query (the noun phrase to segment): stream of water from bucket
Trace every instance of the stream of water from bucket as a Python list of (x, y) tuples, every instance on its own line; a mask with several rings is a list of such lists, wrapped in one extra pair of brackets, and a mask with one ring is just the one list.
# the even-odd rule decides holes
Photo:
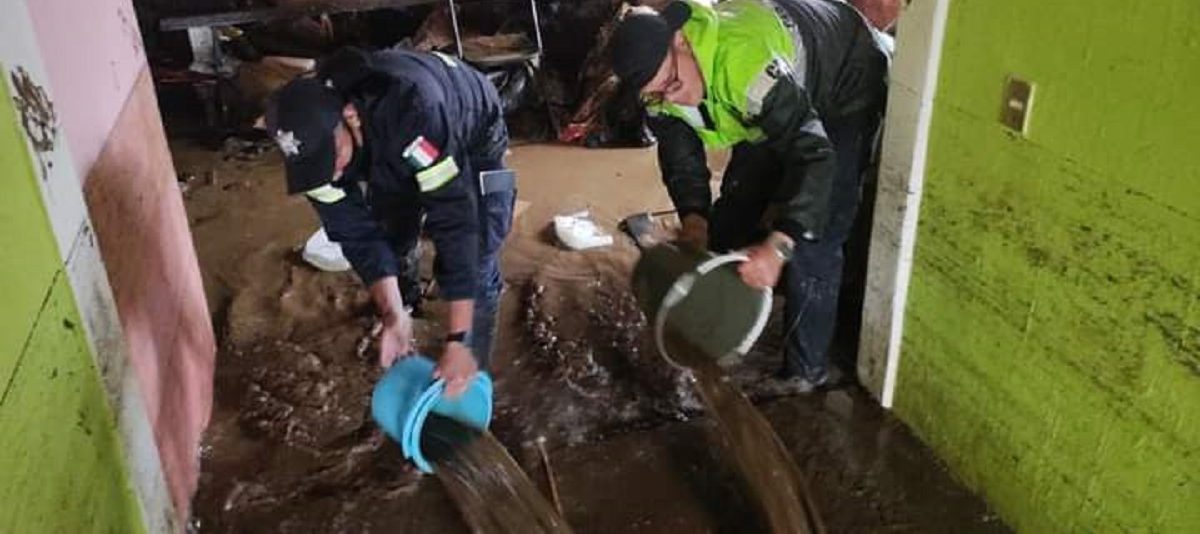
[(539, 533), (570, 534), (570, 528), (502, 446), (489, 432), (482, 433), (436, 414), (430, 414), (421, 435), (421, 451), (435, 466), (434, 472), (457, 505), (470, 528), (477, 533), (494, 533), (533, 534)]
[(666, 345), (673, 359), (691, 370), (696, 388), (709, 415), (716, 424), (716, 434), (726, 456), (732, 460), (747, 489), (758, 504), (772, 532), (792, 534), (823, 533), (824, 528), (802, 475), (785, 446), (768, 422), (746, 396), (727, 380), (725, 373), (712, 359), (705, 357), (701, 351), (680, 340), (668, 338)]

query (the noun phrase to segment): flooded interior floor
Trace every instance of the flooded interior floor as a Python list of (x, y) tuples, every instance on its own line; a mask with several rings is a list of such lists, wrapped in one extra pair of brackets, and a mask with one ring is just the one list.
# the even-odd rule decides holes
[[(371, 387), (380, 374), (371, 340), (372, 316), (368, 296), (351, 273), (321, 273), (300, 261), (298, 248), (318, 225), (305, 199), (284, 196), (281, 163), (275, 152), (211, 151), (178, 140), (172, 145), (220, 345), (216, 375), (214, 412), (202, 452), (202, 478), (194, 506), (195, 526), (202, 532), (463, 532), (462, 516), (436, 476), (422, 476), (402, 460), (400, 449), (384, 437), (368, 416)], [(671, 207), (657, 176), (654, 150), (593, 150), (532, 144), (515, 148), (508, 162), (519, 173), (518, 215), (503, 257), (506, 285), (494, 367), (496, 412), (491, 431), (547, 496), (556, 487), (566, 520), (575, 532), (759, 532), (766, 528), (727, 460), (708, 438), (711, 424), (690, 384), (645, 345), (645, 323), (629, 290), (629, 274), (638, 251), (621, 235), (612, 247), (580, 253), (557, 247), (547, 228), (552, 215), (586, 209), (611, 233), (624, 215)], [(731, 377), (757, 404), (798, 464), (829, 532), (1008, 532), (983, 502), (952, 479), (940, 462), (899, 422), (854, 387), (803, 396), (775, 396), (760, 385), (779, 362), (780, 331), (773, 323), (744, 364), (730, 370)], [(436, 358), (442, 309), (432, 300), (414, 327), (418, 348)], [(542, 437), (550, 472), (537, 448)]]

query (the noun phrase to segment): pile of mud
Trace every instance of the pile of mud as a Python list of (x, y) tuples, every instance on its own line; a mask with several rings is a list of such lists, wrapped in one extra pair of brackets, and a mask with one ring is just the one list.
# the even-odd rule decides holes
[[(350, 276), (327, 275), (294, 263), (278, 287), (257, 287), (237, 293), (229, 307), (215, 384), (215, 411), (204, 450), (201, 488), (195, 503), (199, 530), (297, 532), (370, 530), (371, 525), (408, 525), (431, 518), (438, 524), (455, 524), (458, 518), (451, 504), (437, 491), (416, 499), (419, 476), (402, 458), (399, 449), (382, 435), (369, 416), (370, 392), (380, 374), (371, 345), (372, 320), (361, 288)], [(397, 498), (431, 510), (425, 519), (408, 518), (394, 509)]]
[(316, 354), (292, 343), (278, 342), (273, 351), (259, 346), (246, 356), (262, 363), (249, 367), (249, 384), (243, 397), (239, 422), (250, 435), (283, 442), (290, 446), (314, 450), (322, 450), (363, 428), (369, 399), (361, 394), (371, 389), (374, 376), (365, 366), (328, 364)]
[[(380, 375), (371, 333), (374, 321), (368, 296), (351, 274), (324, 274), (301, 263), (293, 250), (274, 246), (246, 256), (240, 269), (257, 283), (239, 288), (232, 296), (220, 325), (222, 344), (216, 380), (216, 410), (205, 450), (202, 487), (196, 505), (200, 528), (207, 531), (239, 530), (252, 525), (306, 525), (352, 530), (381, 524), (378, 515), (429, 499), (440, 503), (433, 513), (422, 511), (427, 521), (461, 524), (440, 490), (403, 463), (399, 449), (383, 437), (369, 417), (370, 390)], [(512, 285), (504, 298), (522, 310), (502, 322), (500, 347), (509, 363), (497, 371), (495, 433), (530, 470), (537, 470), (531, 442), (544, 435), (552, 447), (582, 444), (697, 413), (699, 405), (683, 376), (662, 362), (645, 339), (645, 321), (628, 289), (629, 258), (600, 255), (563, 255), (538, 269), (529, 280)], [(430, 319), (416, 320), (417, 346), (433, 347), (438, 325)], [(440, 317), (439, 305), (431, 303), (428, 317)]]
[(684, 375), (662, 362), (646, 332), (646, 321), (628, 287), (632, 257), (597, 254), (560, 255), (542, 267), (518, 289), (521, 314), (510, 339), (516, 346), (510, 367), (502, 374), (497, 403), (500, 416), (493, 431), (506, 442), (526, 444), (542, 436), (553, 446), (576, 445), (600, 439), (604, 436), (671, 420), (684, 419), (699, 412), (700, 404)]

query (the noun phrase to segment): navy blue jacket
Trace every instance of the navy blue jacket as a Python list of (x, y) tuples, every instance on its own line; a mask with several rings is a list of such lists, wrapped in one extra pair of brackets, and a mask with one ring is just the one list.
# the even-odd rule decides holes
[[(424, 230), (436, 247), (435, 273), (441, 297), (447, 300), (473, 299), (475, 295), (479, 253), (478, 172), (501, 167), (507, 139), (500, 100), (493, 86), (482, 74), (452, 57), (394, 49), (364, 54), (367, 63), (349, 66), (336, 65), (321, 69), (318, 73), (354, 103), (363, 122), (363, 146), (356, 151), (354, 161), (334, 185), (344, 194), (309, 196), (330, 238), (337, 242), (363, 282), (370, 285), (382, 277), (399, 275), (399, 262), (389, 242), (385, 223), (397, 213), (417, 211), (424, 216)], [(419, 225), (420, 215), (405, 218)], [(416, 228), (400, 230), (415, 234)]]

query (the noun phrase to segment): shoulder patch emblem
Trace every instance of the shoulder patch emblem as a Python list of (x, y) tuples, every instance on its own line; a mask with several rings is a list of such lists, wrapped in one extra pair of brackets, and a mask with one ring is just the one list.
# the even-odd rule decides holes
[(777, 58), (771, 61), (752, 81), (747, 90), (746, 112), (748, 117), (753, 118), (760, 114), (767, 95), (780, 79), (790, 78), (791, 69), (784, 60)]
[(419, 136), (403, 151), (402, 156), (418, 171), (429, 167), (436, 161), (440, 154), (439, 148), (422, 136)]
[(778, 79), (791, 76), (791, 67), (783, 59), (777, 58), (771, 61), (767, 66), (765, 70), (767, 75), (774, 79)]
[(277, 130), (274, 136), (274, 138), (280, 149), (286, 157), (292, 157), (299, 156), (302, 144), (300, 140), (296, 138), (293, 132), (289, 131)]

